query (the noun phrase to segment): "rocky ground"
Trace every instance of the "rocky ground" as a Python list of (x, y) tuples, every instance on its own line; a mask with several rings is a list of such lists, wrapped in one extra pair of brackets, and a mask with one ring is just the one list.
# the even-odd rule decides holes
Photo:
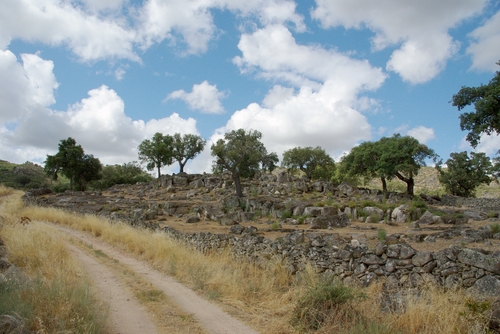
[(387, 196), (376, 190), (360, 189), (344, 184), (337, 186), (321, 181), (313, 182), (303, 178), (295, 178), (283, 172), (277, 175), (268, 174), (252, 180), (244, 180), (245, 198), (235, 198), (231, 178), (208, 175), (185, 175), (163, 176), (161, 180), (135, 185), (118, 185), (101, 192), (68, 192), (57, 194), (37, 190), (26, 195), (38, 195), (30, 198), (39, 204), (87, 213), (93, 213), (128, 222), (133, 225), (161, 228), (167, 226), (181, 232), (195, 233), (206, 232), (217, 234), (240, 233), (244, 230), (234, 225), (246, 227), (253, 226), (256, 234), (272, 240), (282, 237), (294, 231), (303, 231), (307, 234), (337, 234), (347, 239), (356, 239), (373, 248), (382, 234), (410, 244), (416, 249), (434, 251), (453, 245), (476, 247), (491, 251), (500, 250), (500, 236), (495, 228), (500, 208), (477, 209), (464, 206), (458, 207), (448, 206), (436, 197), (423, 196), (420, 202), (411, 201), (402, 193), (392, 193)]

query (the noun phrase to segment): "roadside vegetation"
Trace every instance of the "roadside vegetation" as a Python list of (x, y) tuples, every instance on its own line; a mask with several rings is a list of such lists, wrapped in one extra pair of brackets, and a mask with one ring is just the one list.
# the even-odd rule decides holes
[[(64, 247), (57, 241), (57, 234), (35, 221), (49, 222), (88, 232), (150, 264), (160, 271), (172, 276), (208, 299), (218, 303), (229, 313), (245, 321), (263, 333), (445, 333), (484, 333), (490, 305), (472, 300), (461, 291), (422, 290), (417, 295), (405, 297), (405, 308), (398, 312), (381, 312), (379, 302), (381, 284), (375, 284), (367, 288), (355, 288), (321, 277), (310, 267), (295, 276), (290, 275), (285, 264), (274, 260), (260, 266), (242, 261), (235, 261), (229, 252), (215, 252), (204, 255), (162, 233), (133, 228), (125, 224), (108, 221), (91, 215), (78, 215), (51, 208), (24, 207), (20, 200), (21, 192), (14, 192), (3, 199), (3, 214), (4, 226), (0, 233), (9, 249), (9, 259), (31, 278), (29, 286), (2, 287), (2, 300), (13, 300), (2, 308), (1, 313), (20, 318), (31, 329), (43, 329), (47, 332), (62, 331), (59, 323), (75, 324), (79, 329), (63, 329), (74, 332), (99, 332), (102, 328), (102, 306), (95, 302), (88, 290), (88, 282), (81, 278), (81, 272), (74, 264)], [(33, 222), (26, 227), (15, 223), (23, 216), (29, 217)], [(20, 307), (14, 297), (24, 295), (30, 298), (23, 298), (24, 306)], [(78, 307), (78, 319), (73, 319), (75, 312), (68, 312)], [(0, 186), (0, 193), (10, 193), (6, 189)], [(81, 331), (83, 327), (96, 330)], [(54, 324), (54, 319), (64, 319)]]
[(82, 270), (75, 262), (56, 231), (40, 224), (34, 223), (24, 226), (18, 223), (24, 208), (20, 199), (21, 193), (0, 186), (0, 192), (3, 196), (0, 200), (3, 207), (0, 218), (2, 225), (0, 232), (1, 237), (7, 247), (9, 261), (19, 269), (10, 268), (0, 280), (0, 333), (24, 333), (28, 330), (38, 333), (103, 333), (107, 311), (106, 306), (97, 302), (89, 288), (89, 281)]

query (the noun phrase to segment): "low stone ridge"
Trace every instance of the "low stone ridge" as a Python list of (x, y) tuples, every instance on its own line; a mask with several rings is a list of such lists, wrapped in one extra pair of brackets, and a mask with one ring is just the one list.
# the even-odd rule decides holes
[[(459, 237), (466, 241), (482, 241), (500, 237), (487, 228), (472, 229), (467, 224), (469, 218), (457, 215), (453, 208), (443, 209), (444, 216), (437, 216), (419, 209), (411, 211), (407, 204), (399, 205), (393, 210), (383, 210), (370, 204), (363, 207), (352, 207), (347, 203), (398, 203), (409, 197), (404, 194), (391, 193), (384, 195), (379, 191), (354, 187), (345, 182), (337, 186), (327, 181), (312, 181), (281, 173), (277, 175), (265, 174), (243, 182), (245, 197), (239, 199), (233, 195), (232, 180), (228, 175), (216, 176), (208, 174), (163, 176), (157, 181), (129, 186), (117, 185), (103, 192), (68, 192), (61, 194), (49, 194), (45, 191), (25, 193), (24, 199), (27, 203), (62, 208), (83, 213), (94, 213), (138, 227), (159, 230), (203, 252), (220, 250), (229, 247), (235, 257), (262, 263), (272, 258), (279, 258), (286, 262), (290, 272), (295, 273), (303, 269), (307, 263), (313, 264), (318, 272), (337, 277), (346, 282), (354, 281), (367, 286), (379, 278), (385, 278), (392, 287), (415, 288), (423, 284), (432, 283), (448, 287), (458, 286), (481, 293), (498, 293), (500, 284), (500, 252), (487, 252), (455, 246), (435, 252), (418, 251), (404, 241), (426, 242)], [(402, 224), (412, 220), (416, 223), (409, 234), (393, 234), (370, 249), (364, 237), (342, 236), (332, 231), (349, 226), (353, 220), (361, 221), (369, 219), (374, 223), (387, 224)], [(178, 231), (162, 224), (170, 216), (181, 218), (191, 225), (206, 221), (218, 221), (228, 229), (226, 234), (204, 232), (190, 233)], [(261, 217), (278, 219), (282, 235), (274, 240), (261, 236), (262, 228), (239, 225), (256, 220)], [(443, 200), (423, 195), (431, 203), (448, 204), (460, 201), (449, 196)], [(335, 201), (318, 204), (318, 197), (309, 199), (305, 194), (333, 197)], [(299, 225), (303, 221), (310, 229), (281, 229), (281, 224)], [(485, 217), (485, 213), (476, 209), (467, 209), (470, 219)], [(500, 201), (488, 201), (488, 209), (500, 210)], [(356, 229), (374, 229), (368, 223)], [(480, 199), (474, 208), (485, 207)], [(447, 225), (437, 227), (433, 224)]]

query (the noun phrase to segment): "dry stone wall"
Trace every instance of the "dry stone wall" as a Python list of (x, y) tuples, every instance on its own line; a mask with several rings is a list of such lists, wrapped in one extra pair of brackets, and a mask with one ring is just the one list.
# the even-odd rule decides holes
[(237, 233), (232, 235), (204, 233), (182, 233), (168, 227), (161, 229), (167, 234), (192, 246), (201, 252), (216, 251), (229, 247), (236, 258), (262, 263), (274, 258), (279, 258), (286, 262), (290, 272), (295, 273), (302, 270), (310, 262), (318, 272), (339, 278), (346, 282), (357, 282), (366, 286), (380, 278), (386, 278), (392, 288), (415, 288), (423, 284), (430, 283), (451, 288), (458, 286), (483, 295), (498, 295), (500, 291), (500, 252), (487, 254), (480, 250), (455, 247), (447, 248), (437, 252), (418, 251), (404, 243), (391, 244), (384, 241), (379, 243), (373, 250), (354, 239), (348, 240), (335, 234), (329, 234), (294, 232), (274, 241), (255, 234), (257, 228), (234, 225), (230, 231)]

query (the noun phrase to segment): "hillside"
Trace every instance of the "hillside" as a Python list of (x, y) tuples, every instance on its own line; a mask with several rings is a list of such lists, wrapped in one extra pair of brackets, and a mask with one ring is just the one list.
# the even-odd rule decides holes
[(25, 190), (26, 189), (34, 189), (48, 187), (50, 186), (52, 182), (46, 175), (43, 168), (39, 165), (30, 162), (26, 162), (22, 164), (16, 164), (8, 162), (9, 161), (0, 160), (0, 183), (8, 187)]

